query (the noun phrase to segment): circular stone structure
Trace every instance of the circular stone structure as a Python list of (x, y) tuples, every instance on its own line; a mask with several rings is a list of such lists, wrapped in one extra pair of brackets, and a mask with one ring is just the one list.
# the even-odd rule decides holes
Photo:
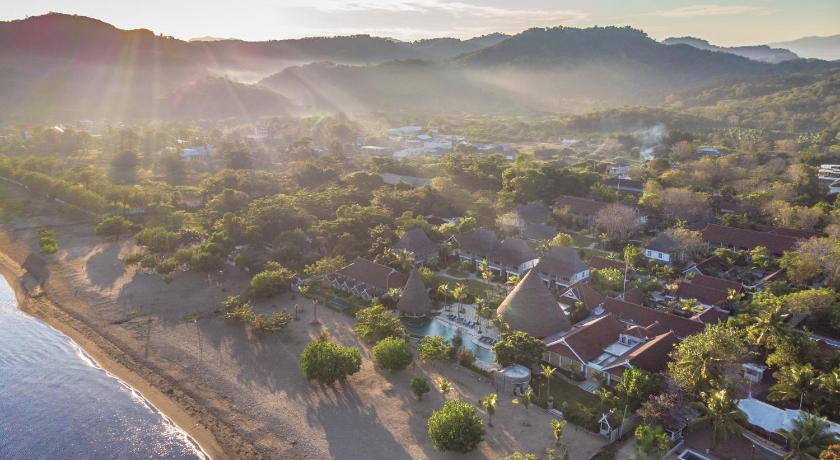
[(516, 395), (525, 391), (529, 384), (531, 379), (531, 371), (526, 367), (518, 364), (514, 364), (497, 371), (494, 374), (495, 383), (497, 391), (503, 393), (507, 393)]

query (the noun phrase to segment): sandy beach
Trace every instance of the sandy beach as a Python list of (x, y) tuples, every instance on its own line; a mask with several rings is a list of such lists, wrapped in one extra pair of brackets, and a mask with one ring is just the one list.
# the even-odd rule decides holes
[[(223, 319), (219, 305), (226, 296), (240, 293), (248, 281), (248, 275), (230, 267), (223, 276), (208, 277), (198, 273), (178, 272), (170, 284), (157, 275), (124, 265), (118, 258), (134, 248), (128, 237), (115, 241), (94, 236), (92, 224), (67, 218), (34, 216), (5, 226), (0, 232), (0, 268), (18, 294), (22, 310), (41, 318), (72, 338), (106, 369), (136, 389), (199, 443), (212, 458), (461, 459), (501, 458), (516, 450), (538, 452), (554, 445), (547, 412), (533, 408), (527, 419), (523, 408), (500, 396), (494, 424), (477, 450), (466, 455), (435, 451), (426, 434), (426, 419), (443, 403), (441, 395), (434, 391), (418, 402), (408, 386), (413, 375), (444, 376), (454, 383), (453, 396), (474, 403), (495, 389), (488, 380), (455, 364), (418, 364), (402, 372), (387, 373), (373, 367), (369, 351), (352, 332), (353, 318), (325, 307), (319, 308), (320, 327), (311, 325), (312, 303), (288, 293), (255, 305), (255, 311), (266, 312), (301, 307), (303, 317), (279, 333), (260, 335), (241, 324)], [(304, 346), (324, 329), (340, 342), (361, 347), (364, 359), (362, 370), (343, 385), (325, 389), (307, 381), (300, 372), (298, 357)], [(587, 459), (605, 444), (602, 437), (570, 425), (564, 439), (574, 459)], [(35, 233), (40, 226), (54, 228), (61, 251), (49, 257), (38, 253)]]

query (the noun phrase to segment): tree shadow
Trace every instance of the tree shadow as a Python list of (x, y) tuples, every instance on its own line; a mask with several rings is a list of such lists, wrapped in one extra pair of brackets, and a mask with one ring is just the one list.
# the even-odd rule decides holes
[(111, 288), (117, 280), (125, 274), (126, 270), (125, 264), (119, 259), (120, 245), (116, 244), (106, 244), (99, 246), (96, 253), (88, 258), (85, 267), (85, 272), (91, 284), (96, 287), (101, 288)]

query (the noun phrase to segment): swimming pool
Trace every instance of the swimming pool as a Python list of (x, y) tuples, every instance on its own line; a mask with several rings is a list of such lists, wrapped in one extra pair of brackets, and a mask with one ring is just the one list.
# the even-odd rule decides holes
[[(419, 337), (436, 336), (442, 336), (451, 342), (456, 333), (455, 327), (435, 317), (430, 320), (425, 320), (421, 322), (409, 321), (404, 321), (406, 328), (411, 335)], [(477, 359), (488, 364), (493, 364), (495, 360), (495, 355), (493, 351), (479, 346), (474, 343), (474, 337), (466, 333), (462, 333), (463, 341), (463, 348), (469, 350), (474, 353)]]

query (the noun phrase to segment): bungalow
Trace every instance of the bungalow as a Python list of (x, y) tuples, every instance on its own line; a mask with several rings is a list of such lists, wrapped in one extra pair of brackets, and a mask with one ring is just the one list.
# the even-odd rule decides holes
[(773, 255), (780, 256), (786, 251), (793, 249), (799, 239), (805, 238), (804, 233), (795, 230), (770, 227), (765, 227), (760, 230), (753, 230), (734, 227), (730, 227), (713, 224), (709, 224), (701, 232), (703, 240), (711, 247), (717, 248), (721, 247), (736, 250), (751, 250), (759, 246), (767, 248)]
[(553, 295), (541, 281), (534, 271), (529, 271), (502, 302), (496, 310), (497, 316), (510, 326), (511, 330), (526, 332), (534, 337), (541, 339), (571, 329), (570, 321)]
[(558, 234), (558, 230), (553, 226), (541, 223), (530, 223), (525, 225), (525, 227), (521, 229), (520, 236), (526, 240), (534, 242), (546, 241), (550, 241)]
[(477, 228), (473, 230), (453, 236), (452, 238), (458, 247), (458, 255), (461, 260), (476, 263), (489, 258), (499, 244), (495, 233), (489, 230), (481, 228)]
[(352, 263), (327, 276), (330, 286), (369, 301), (375, 297), (384, 294), (391, 289), (397, 289), (402, 290), (406, 283), (406, 276), (392, 268), (358, 257)]
[(684, 260), (685, 254), (683, 250), (677, 246), (677, 242), (664, 232), (659, 234), (645, 246), (644, 256), (649, 259), (660, 263), (669, 264), (676, 262), (680, 262)]
[(552, 288), (564, 288), (590, 277), (590, 269), (581, 259), (576, 248), (554, 247), (546, 255), (539, 259), (533, 269), (540, 275), (546, 285)]
[(663, 332), (655, 323), (646, 328), (635, 326), (627, 326), (614, 315), (608, 314), (591, 321), (571, 331), (556, 341), (549, 344), (543, 356), (544, 361), (595, 381), (611, 385), (620, 382), (625, 370), (635, 368), (655, 373), (663, 370), (667, 363), (669, 354), (678, 341), (674, 333), (669, 331)]
[(513, 230), (523, 230), (527, 225), (542, 224), (548, 221), (552, 214), (551, 209), (542, 202), (535, 201), (530, 203), (521, 205), (514, 211), (503, 215), (500, 219), (502, 226)]
[(631, 326), (636, 325), (646, 329), (655, 323), (661, 332), (670, 331), (674, 332), (679, 339), (701, 332), (706, 325), (698, 317), (687, 318), (671, 314), (667, 312), (612, 298), (608, 298), (604, 301), (603, 310), (614, 315), (623, 322)]
[(198, 147), (182, 149), (181, 154), (181, 159), (185, 161), (207, 160), (212, 150), (212, 146), (198, 146)]
[(589, 312), (597, 315), (603, 313), (602, 307), (606, 297), (593, 288), (588, 279), (573, 284), (559, 294), (558, 301), (566, 312), (572, 311), (578, 302), (582, 303), (586, 307)]
[(698, 156), (709, 156), (719, 158), (725, 155), (722, 151), (718, 149), (713, 147), (705, 146), (706, 147), (701, 147), (696, 150), (695, 153)]
[(589, 261), (589, 265), (591, 269), (598, 270), (608, 268), (617, 269), (623, 272), (627, 267), (625, 262), (613, 259), (610, 259), (599, 256), (592, 256)]
[(591, 226), (595, 225), (598, 212), (609, 204), (591, 199), (565, 195), (562, 195), (555, 200), (555, 208), (566, 209), (571, 220), (581, 226)]
[(406, 232), (402, 237), (392, 248), (396, 250), (403, 250), (409, 253), (414, 257), (415, 263), (422, 264), (433, 260), (437, 258), (439, 253), (437, 245), (429, 238), (423, 229), (419, 228), (414, 228)]
[(725, 273), (730, 269), (723, 260), (722, 260), (716, 256), (712, 256), (689, 267), (682, 272), (686, 275), (692, 274), (697, 275), (708, 275), (712, 276)]
[(478, 264), (485, 260), (487, 261), (489, 270), (501, 278), (506, 278), (511, 275), (522, 276), (525, 272), (536, 264), (537, 255), (525, 240), (511, 237), (507, 238), (500, 243), (493, 232), (479, 228), (472, 231), (457, 235), (453, 238), (459, 247), (458, 252), (459, 258), (463, 261), (468, 261)]
[(603, 185), (619, 193), (627, 193), (640, 194), (644, 192), (644, 184), (639, 181), (620, 177), (618, 178), (614, 178), (603, 181)]

